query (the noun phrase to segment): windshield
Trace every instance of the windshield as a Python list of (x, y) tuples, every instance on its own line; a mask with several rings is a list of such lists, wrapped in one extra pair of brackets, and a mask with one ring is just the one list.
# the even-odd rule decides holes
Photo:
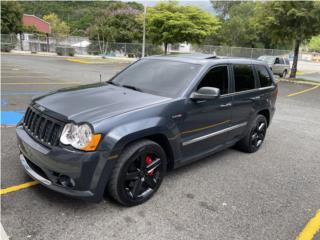
[(269, 64), (273, 64), (275, 59), (275, 57), (271, 56), (261, 56), (257, 59), (260, 60), (267, 62)]
[(169, 97), (176, 97), (181, 91), (185, 89), (188, 84), (196, 75), (199, 71), (202, 65), (175, 61), (161, 60), (147, 59), (143, 59), (130, 66), (122, 72), (117, 75), (111, 80), (112, 84), (129, 88), (140, 91), (162, 96)]

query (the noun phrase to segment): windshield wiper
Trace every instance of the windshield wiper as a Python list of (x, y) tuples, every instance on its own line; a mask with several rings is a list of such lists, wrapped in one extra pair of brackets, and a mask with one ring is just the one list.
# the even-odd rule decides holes
[(128, 85), (122, 85), (120, 86), (126, 88), (130, 89), (141, 92), (143, 91), (141, 89), (134, 86)]
[(119, 84), (117, 84), (111, 81), (107, 81), (108, 84), (113, 84), (111, 85), (119, 86)]

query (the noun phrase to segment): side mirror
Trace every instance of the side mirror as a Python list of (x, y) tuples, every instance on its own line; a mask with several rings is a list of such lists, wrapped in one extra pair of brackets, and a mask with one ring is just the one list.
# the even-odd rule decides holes
[(220, 96), (220, 89), (212, 87), (202, 87), (197, 91), (192, 93), (190, 97), (191, 99), (196, 100), (208, 100), (218, 98), (216, 97)]

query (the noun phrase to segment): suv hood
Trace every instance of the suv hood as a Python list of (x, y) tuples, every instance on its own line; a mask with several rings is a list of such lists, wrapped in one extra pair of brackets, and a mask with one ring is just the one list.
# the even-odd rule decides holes
[(120, 114), (138, 109), (165, 101), (169, 100), (169, 98), (154, 95), (111, 85), (106, 83), (100, 84), (96, 84), (84, 85), (77, 87), (64, 89), (43, 95), (33, 99), (34, 103), (43, 107), (48, 110), (64, 116), (69, 120), (72, 120), (76, 122), (80, 122), (84, 121), (93, 122), (97, 120), (112, 117)]

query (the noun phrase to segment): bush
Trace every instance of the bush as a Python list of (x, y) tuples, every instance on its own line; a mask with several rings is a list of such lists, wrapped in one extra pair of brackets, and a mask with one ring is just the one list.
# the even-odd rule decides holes
[(9, 52), (15, 48), (18, 40), (17, 41), (16, 35), (2, 34), (1, 35), (1, 52)]
[(57, 55), (62, 56), (74, 56), (75, 52), (75, 49), (71, 47), (56, 47), (56, 51)]
[(11, 50), (15, 48), (15, 44), (9, 44), (5, 43), (7, 44), (1, 44), (1, 52), (10, 52)]

